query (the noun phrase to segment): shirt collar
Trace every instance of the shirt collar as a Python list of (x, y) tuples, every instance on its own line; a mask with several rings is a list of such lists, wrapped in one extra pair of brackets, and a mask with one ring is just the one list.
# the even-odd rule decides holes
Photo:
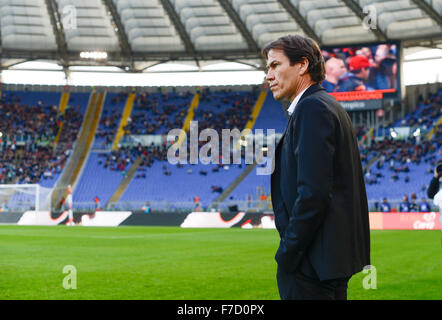
[(292, 115), (295, 109), (295, 108), (303, 94), (310, 86), (306, 88), (295, 97), (287, 111), (288, 111), (289, 116)]

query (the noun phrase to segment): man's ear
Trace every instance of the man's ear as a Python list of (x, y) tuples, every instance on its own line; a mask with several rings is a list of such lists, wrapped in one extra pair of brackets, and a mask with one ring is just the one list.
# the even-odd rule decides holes
[(304, 57), (299, 63), (300, 64), (300, 68), (299, 73), (301, 76), (305, 75), (308, 71), (309, 63), (308, 59)]

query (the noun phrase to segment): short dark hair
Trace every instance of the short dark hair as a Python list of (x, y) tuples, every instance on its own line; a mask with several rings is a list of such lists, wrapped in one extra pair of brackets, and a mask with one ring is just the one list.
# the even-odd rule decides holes
[(310, 74), (312, 80), (317, 83), (321, 83), (325, 78), (325, 72), (324, 59), (319, 46), (313, 39), (297, 35), (287, 35), (269, 43), (262, 49), (262, 55), (266, 60), (268, 57), (268, 52), (272, 49), (282, 50), (289, 59), (291, 65), (301, 61), (305, 58), (309, 61), (308, 73)]

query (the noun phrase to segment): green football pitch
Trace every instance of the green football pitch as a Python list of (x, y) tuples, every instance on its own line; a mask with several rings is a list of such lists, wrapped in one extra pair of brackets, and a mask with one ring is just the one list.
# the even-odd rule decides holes
[[(227, 229), (184, 229), (176, 227), (120, 227), (112, 228), (56, 226), (49, 227), (1, 225), (0, 232), (0, 299), (88, 299), (204, 300), (208, 299), (221, 300), (266, 300), (279, 299), (276, 283), (276, 264), (274, 257), (279, 241), (277, 231), (260, 229), (246, 230), (237, 228)], [(366, 273), (361, 272), (353, 277), (349, 284), (348, 298), (353, 300), (442, 299), (442, 252), (440, 231), (371, 231), (372, 265), (377, 269)]]

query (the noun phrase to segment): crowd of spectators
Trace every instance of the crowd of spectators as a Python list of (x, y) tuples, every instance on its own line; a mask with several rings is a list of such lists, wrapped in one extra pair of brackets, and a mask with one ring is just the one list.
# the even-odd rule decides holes
[[(208, 88), (200, 90), (200, 103), (213, 103), (212, 109), (200, 111), (196, 110), (194, 120), (198, 122), (198, 134), (208, 127), (216, 130), (221, 139), (222, 129), (232, 129), (236, 128), (241, 131), (245, 126), (250, 117), (257, 94), (256, 89), (249, 93), (243, 94), (230, 90), (224, 90), (222, 99), (216, 99), (214, 94)], [(160, 111), (158, 95), (144, 93), (136, 97), (136, 105), (130, 123), (125, 127), (126, 134), (158, 134), (165, 133), (160, 129), (181, 129), (186, 115), (189, 105), (176, 105), (166, 103), (171, 99), (179, 97), (190, 100), (192, 96), (189, 92), (184, 93), (177, 93), (161, 94), (164, 112)], [(168, 143), (164, 143), (161, 147), (152, 145), (148, 146), (121, 147), (117, 150), (108, 154), (102, 153), (104, 160), (99, 162), (107, 168), (124, 172), (129, 164), (134, 162), (138, 155), (142, 156), (141, 170), (152, 165), (154, 160), (167, 160)], [(187, 135), (187, 153), (190, 158), (190, 135)], [(221, 162), (218, 167), (211, 168), (213, 173), (225, 167)], [(199, 150), (208, 141), (199, 141)], [(168, 176), (172, 173), (164, 168), (163, 173)], [(220, 163), (222, 160), (221, 143), (219, 151)], [(245, 151), (242, 147), (241, 158), (245, 158)], [(176, 114), (173, 123), (170, 119), (172, 114)], [(136, 174), (138, 178), (145, 177), (145, 174)], [(208, 171), (199, 173), (207, 176)], [(234, 161), (232, 156), (231, 163)]]
[[(390, 138), (384, 138), (384, 140), (378, 141), (370, 146), (364, 147), (360, 157), (376, 157), (375, 168), (378, 172), (373, 169), (371, 170), (368, 168), (364, 170), (365, 178), (367, 184), (378, 184), (378, 178), (383, 178), (384, 176), (381, 171), (386, 165), (391, 173), (391, 180), (395, 182), (399, 180), (399, 173), (404, 173), (406, 174), (410, 172), (409, 164), (412, 163), (419, 165), (423, 162), (429, 164), (429, 168), (435, 164), (436, 158), (435, 154), (438, 149), (436, 143), (433, 141), (426, 140), (416, 143), (416, 138), (411, 138), (404, 140), (397, 140)], [(405, 182), (410, 182), (408, 175), (404, 177)]]
[[(0, 124), (0, 183), (37, 183), (43, 179), (49, 179), (62, 171), (81, 127), (83, 116), (79, 110), (79, 106), (67, 106), (65, 113), (60, 113), (56, 105), (48, 105), (41, 101), (33, 105), (24, 105), (18, 95), (4, 93), (0, 102), (0, 115), (3, 120)], [(417, 164), (428, 163), (428, 173), (431, 173), (437, 158), (437, 153), (442, 144), (442, 126), (436, 126), (432, 140), (410, 138), (403, 140), (397, 140), (390, 137), (361, 146), (361, 159), (364, 164), (370, 159), (376, 158), (375, 166), (364, 171), (367, 185), (378, 184), (388, 168), (391, 181), (399, 181), (402, 176), (404, 181), (413, 184), (408, 175), (411, 163)], [(131, 120), (125, 129), (127, 134), (163, 134), (172, 129), (182, 127), (192, 96), (188, 93), (146, 94), (137, 95)], [(221, 98), (207, 89), (201, 89), (200, 102), (211, 106), (200, 110), (196, 109), (194, 120), (198, 121), (199, 133), (206, 128), (215, 129), (221, 139), (223, 129), (243, 129), (251, 116), (252, 109), (257, 97), (257, 90), (244, 94), (225, 90)], [(166, 161), (169, 144), (165, 142), (161, 146), (151, 145), (120, 146), (118, 150), (100, 154), (100, 164), (111, 170), (118, 171), (124, 175), (137, 158), (142, 157), (135, 178), (146, 178), (146, 171), (156, 161)], [(404, 125), (432, 126), (441, 114), (440, 94), (426, 99), (421, 98), (422, 108), (405, 119)], [(122, 115), (115, 110), (109, 111), (104, 110), (100, 123), (100, 131), (96, 134), (111, 143)], [(205, 176), (223, 169), (228, 170), (229, 166), (222, 164), (222, 152), (220, 143), (219, 156), (219, 164), (210, 168), (193, 172), (191, 167), (186, 168), (188, 174), (197, 174)], [(355, 128), (359, 140), (367, 134), (367, 127), (361, 126)], [(123, 93), (113, 98), (112, 104), (117, 104), (128, 97)], [(412, 194), (412, 199), (407, 210), (413, 211), (419, 208)], [(211, 185), (212, 192), (222, 193), (223, 187)], [(169, 175), (173, 173), (163, 165), (163, 175)], [(63, 128), (57, 142), (55, 139), (63, 123)], [(245, 148), (241, 148), (241, 158), (245, 159)], [(199, 141), (199, 149), (208, 142)], [(187, 145), (190, 156), (190, 140)], [(230, 163), (234, 161), (232, 153)]]
[(122, 92), (117, 95), (111, 98), (111, 108), (104, 108), (100, 120), (98, 129), (97, 130), (96, 137), (103, 141), (102, 142), (103, 146), (109, 145), (112, 143), (118, 128), (121, 118), (122, 114), (122, 110), (114, 107), (119, 104), (123, 101), (126, 101), (128, 95), (126, 92)]
[(118, 171), (125, 175), (128, 169), (135, 161), (139, 157), (141, 157), (141, 161), (135, 178), (144, 178), (146, 177), (145, 173), (146, 169), (152, 166), (154, 161), (163, 161), (167, 160), (167, 144), (165, 143), (161, 146), (152, 145), (148, 146), (142, 146), (140, 143), (136, 146), (121, 146), (116, 150), (109, 153), (99, 153), (99, 165), (102, 165), (112, 171)]
[(417, 201), (416, 193), (412, 193), (411, 197), (411, 201), (409, 201), (408, 195), (405, 195), (397, 208), (391, 205), (387, 198), (383, 198), (383, 201), (379, 204), (376, 205), (376, 209), (377, 209), (381, 212), (421, 212), (423, 213), (431, 211), (431, 207), (426, 198), (423, 197), (419, 204)]
[(3, 135), (4, 140), (7, 136), (12, 140), (25, 142), (39, 140), (43, 141), (53, 139), (56, 135), (58, 131), (58, 121), (60, 116), (57, 106), (47, 105), (42, 101), (38, 101), (37, 105), (28, 105), (21, 103), (21, 97), (12, 93), (4, 93), (0, 103), (0, 116), (2, 120), (0, 123), (0, 131)]
[(181, 128), (191, 102), (193, 95), (189, 92), (180, 93), (172, 92), (170, 93), (152, 94), (146, 93), (138, 94), (135, 100), (133, 111), (125, 128), (125, 134), (139, 135), (152, 134), (164, 134), (175, 128)]
[(63, 124), (61, 132), (58, 141), (56, 145), (57, 153), (61, 153), (67, 150), (71, 150), (76, 140), (83, 121), (83, 115), (80, 111), (80, 106), (77, 105), (73, 106), (68, 105), (64, 113), (60, 116), (59, 121), (59, 125)]
[[(410, 137), (406, 139), (394, 139), (389, 136), (379, 141), (371, 140), (372, 143), (361, 147), (361, 159), (365, 160), (370, 159), (376, 159), (373, 167), (364, 169), (365, 180), (368, 185), (385, 183), (384, 175), (389, 172), (388, 178), (392, 182), (402, 181), (410, 185), (410, 190), (425, 192), (427, 185), (425, 184), (421, 186), (416, 184), (411, 177), (411, 164), (427, 166), (426, 173), (431, 175), (438, 158), (442, 155), (442, 128), (437, 123), (441, 116), (441, 104), (442, 90), (435, 94), (430, 94), (428, 98), (424, 99), (420, 95), (418, 108), (406, 116), (402, 121), (398, 121), (395, 125), (404, 126), (410, 126), (412, 133), (417, 128), (421, 129), (422, 134)], [(422, 198), (418, 205), (415, 193), (412, 193), (410, 202), (407, 195), (403, 196), (403, 201), (396, 207), (390, 208), (386, 198), (380, 205), (381, 210), (389, 211), (412, 212), (426, 212), (430, 210), (429, 205), (425, 198)], [(429, 128), (433, 128), (434, 132), (430, 140), (427, 139), (427, 133)]]
[[(62, 171), (81, 125), (82, 117), (78, 107), (68, 107), (63, 115), (55, 105), (48, 105), (41, 101), (34, 105), (22, 104), (20, 96), (9, 93), (4, 93), (0, 102), (0, 115), (3, 121), (0, 122), (0, 131), (2, 135), (0, 139), (0, 184), (13, 183), (19, 184), (24, 183), (32, 184), (38, 183), (43, 179), (49, 179)], [(63, 123), (63, 127), (57, 144), (56, 137)]]
[(421, 107), (412, 113), (407, 117), (401, 121), (401, 126), (411, 126), (409, 127), (418, 126), (425, 130), (433, 126), (434, 122), (438, 120), (442, 113), (442, 90), (441, 92), (430, 96), (425, 99), (420, 95), (418, 99), (418, 102)]
[(325, 62), (326, 79), (322, 83), (323, 87), (329, 92), (339, 92), (393, 89), (397, 89), (397, 45), (380, 44), (371, 46), (361, 47), (352, 47), (336, 48), (332, 50), (322, 50)]
[[(180, 95), (188, 102), (179, 104), (167, 102), (178, 97), (176, 93), (158, 95), (142, 94), (137, 96), (133, 112), (127, 125), (124, 129), (126, 134), (164, 134), (173, 129), (181, 129), (189, 107), (192, 96), (189, 92)], [(234, 129), (243, 130), (246, 124), (251, 118), (252, 109), (257, 97), (257, 88), (250, 93), (242, 94), (229, 90), (224, 91), (221, 98), (207, 89), (201, 89), (200, 94), (200, 103), (211, 104), (210, 108), (202, 110), (197, 109), (193, 120), (198, 121), (198, 136), (205, 128), (211, 128), (216, 130), (220, 138), (222, 137), (222, 129)], [(121, 146), (116, 150), (109, 153), (100, 153), (99, 164), (114, 171), (118, 171), (124, 175), (137, 158), (141, 156), (141, 162), (134, 177), (136, 179), (145, 179), (147, 169), (153, 165), (154, 161), (166, 161), (168, 148), (172, 142), (164, 143), (160, 146), (144, 146), (140, 144), (136, 146)], [(220, 142), (219, 157), (219, 164), (205, 170), (194, 171), (191, 167), (187, 167), (187, 174), (198, 174), (204, 176), (217, 172), (221, 169), (228, 170), (229, 166), (222, 163), (222, 146)], [(164, 164), (161, 170), (166, 177), (172, 175), (172, 171)], [(224, 187), (212, 185), (211, 190), (216, 193), (222, 193)], [(187, 147), (188, 163), (190, 163), (190, 134), (187, 138)], [(208, 142), (206, 141), (199, 141), (198, 151)], [(245, 149), (241, 148), (241, 158), (245, 159)], [(183, 164), (177, 164), (177, 168), (183, 168)], [(231, 163), (233, 162), (233, 155), (231, 155)], [(231, 144), (231, 153), (234, 148)]]
[(198, 120), (198, 125), (199, 133), (206, 128), (211, 128), (217, 131), (221, 137), (222, 129), (234, 129), (243, 130), (246, 124), (251, 118), (251, 113), (257, 97), (256, 89), (249, 93), (243, 94), (229, 90), (224, 90), (222, 98), (219, 99), (207, 88), (201, 91), (201, 95), (200, 102), (211, 103), (211, 107), (204, 110), (196, 110), (194, 120)]

